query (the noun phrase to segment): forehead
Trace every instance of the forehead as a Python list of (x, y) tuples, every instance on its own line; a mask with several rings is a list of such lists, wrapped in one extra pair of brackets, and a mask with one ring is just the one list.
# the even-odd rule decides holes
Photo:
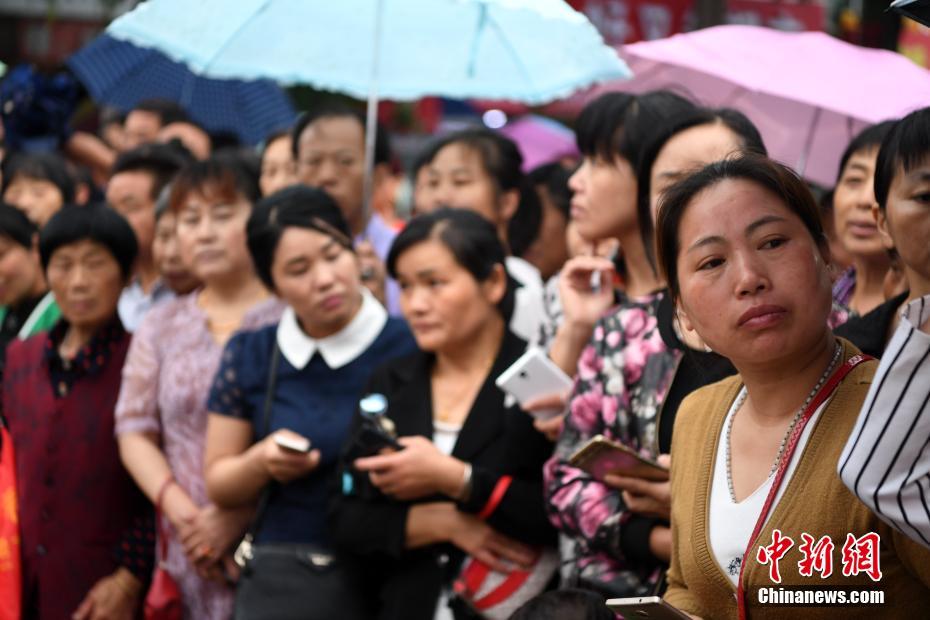
[(291, 139), (289, 135), (284, 135), (270, 142), (265, 149), (263, 159), (267, 159), (272, 158), (276, 159), (281, 158), (285, 158), (290, 159)]
[(721, 123), (709, 123), (685, 129), (669, 139), (658, 153), (652, 171), (654, 175), (698, 166), (723, 159), (729, 154), (739, 150), (742, 145), (740, 138), (731, 130)]
[(332, 242), (336, 243), (334, 238), (317, 230), (289, 225), (282, 233), (276, 249), (276, 255), (280, 258), (285, 259), (294, 258), (298, 256), (312, 256), (320, 252)]
[(185, 195), (181, 205), (180, 210), (197, 210), (224, 205), (237, 205), (248, 200), (237, 191), (222, 187), (216, 183), (207, 183), (206, 185), (195, 187)]
[(483, 168), (481, 159), (477, 151), (473, 148), (461, 143), (454, 143), (446, 146), (438, 151), (429, 166), (430, 171), (443, 171), (447, 172), (460, 169), (472, 172), (483, 172)]
[(134, 126), (139, 129), (142, 126), (148, 127), (153, 125), (157, 127), (160, 126), (160, 118), (156, 113), (144, 110), (133, 110), (126, 116), (125, 126), (128, 128)]
[(353, 117), (324, 117), (316, 120), (307, 126), (300, 135), (300, 145), (301, 149), (333, 150), (346, 148), (351, 149), (362, 149), (364, 145), (364, 129), (357, 119)]
[(153, 181), (151, 173), (140, 170), (131, 170), (114, 174), (110, 179), (107, 185), (107, 192), (114, 191), (124, 191), (148, 189)]
[(415, 277), (418, 272), (428, 269), (446, 272), (457, 269), (462, 269), (449, 249), (441, 242), (433, 238), (429, 238), (408, 248), (398, 257), (396, 265), (398, 275), (409, 277)]
[(108, 257), (112, 257), (108, 247), (98, 242), (88, 238), (84, 238), (60, 246), (50, 255), (50, 260), (63, 259), (79, 259), (88, 256), (102, 254)]
[(765, 216), (775, 215), (803, 227), (801, 219), (776, 195), (756, 183), (742, 179), (726, 179), (704, 190), (692, 199), (682, 217), (679, 234), (681, 245), (685, 248), (697, 239), (707, 236), (720, 236), (726, 238), (736, 236), (742, 237), (748, 225)]
[(851, 155), (845, 164), (844, 168), (844, 172), (855, 166), (871, 170), (875, 166), (879, 150), (879, 145), (871, 145), (856, 151)]

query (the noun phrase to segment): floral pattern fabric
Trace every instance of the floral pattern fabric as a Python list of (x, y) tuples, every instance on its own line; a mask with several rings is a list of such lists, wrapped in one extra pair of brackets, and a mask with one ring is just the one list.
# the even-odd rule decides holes
[(657, 311), (663, 292), (644, 298), (626, 299), (596, 325), (592, 339), (580, 357), (568, 414), (553, 457), (546, 464), (544, 473), (549, 514), (554, 525), (572, 541), (570, 555), (562, 560), (570, 563), (570, 583), (584, 582), (620, 596), (633, 596), (650, 593), (661, 572), (654, 567), (636, 566), (625, 558), (620, 545), (622, 528), (632, 515), (625, 507), (620, 493), (569, 463), (570, 456), (594, 436), (600, 434), (631, 447), (645, 456), (656, 458), (658, 449), (658, 414), (673, 378), (681, 352), (668, 349), (658, 330)]

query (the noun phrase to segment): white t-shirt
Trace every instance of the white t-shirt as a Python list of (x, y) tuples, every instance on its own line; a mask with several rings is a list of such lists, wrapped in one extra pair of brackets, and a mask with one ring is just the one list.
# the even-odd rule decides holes
[(542, 325), (546, 322), (546, 314), (544, 300), (544, 286), (538, 269), (523, 259), (509, 255), (505, 260), (505, 266), (508, 273), (520, 285), (515, 292), (514, 310), (509, 327), (512, 332), (522, 339), (531, 344), (537, 342)]
[[(745, 386), (739, 393), (722, 426), (714, 467), (709, 514), (709, 542), (715, 560), (734, 585), (737, 585), (742, 557), (774, 480), (774, 475), (770, 475), (754, 492), (740, 502), (734, 502), (730, 495), (727, 481), (726, 460), (726, 430), (735, 411), (734, 406), (741, 401)], [(827, 399), (815, 412), (805, 427), (769, 513), (771, 517), (791, 479), (810, 436), (819, 418), (830, 399)]]
[[(434, 431), (433, 436), (433, 444), (444, 454), (451, 455), (458, 438), (462, 425), (455, 425), (437, 420), (433, 420)], [(449, 608), (448, 604), (451, 593), (448, 589), (444, 588), (441, 593), (433, 620), (454, 620), (451, 609)]]

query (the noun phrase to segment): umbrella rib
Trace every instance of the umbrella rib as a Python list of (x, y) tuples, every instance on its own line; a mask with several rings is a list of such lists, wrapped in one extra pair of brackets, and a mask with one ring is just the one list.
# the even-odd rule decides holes
[(264, 11), (272, 0), (263, 0), (260, 4), (256, 6), (254, 10), (247, 19), (243, 19), (240, 25), (227, 38), (225, 42), (216, 49), (204, 65), (204, 70), (206, 70), (211, 66), (213, 61), (229, 46), (231, 42), (240, 32), (246, 28), (255, 16)]
[[(518, 54), (516, 50), (511, 43), (503, 30), (493, 17), (492, 13), (486, 6), (487, 14), (486, 18), (491, 27), (497, 32), (502, 42), (522, 74), (523, 74), (528, 83), (532, 86), (533, 82), (532, 76)], [(480, 35), (480, 31), (476, 36)]]

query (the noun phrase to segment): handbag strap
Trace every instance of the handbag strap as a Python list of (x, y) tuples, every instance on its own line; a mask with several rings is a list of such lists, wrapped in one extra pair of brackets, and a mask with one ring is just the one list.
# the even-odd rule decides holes
[[(271, 429), (272, 407), (277, 381), (277, 374), (280, 356), (280, 350), (275, 340), (269, 365), (269, 372), (263, 409), (262, 424), (262, 438), (267, 437)], [(254, 540), (267, 507), (274, 485), (274, 481), (270, 481), (264, 488), (257, 504), (253, 518), (245, 537), (249, 541)]]
[(747, 564), (752, 557), (750, 553), (762, 528), (765, 523), (784, 478), (805, 427), (814, 413), (833, 392), (844, 378), (859, 364), (873, 358), (862, 354), (858, 354), (848, 359), (841, 367), (836, 370), (830, 378), (821, 388), (810, 402), (792, 431), (777, 468), (773, 482), (752, 533), (741, 563), (736, 594), (739, 620), (747, 620), (747, 613), (743, 578)]

